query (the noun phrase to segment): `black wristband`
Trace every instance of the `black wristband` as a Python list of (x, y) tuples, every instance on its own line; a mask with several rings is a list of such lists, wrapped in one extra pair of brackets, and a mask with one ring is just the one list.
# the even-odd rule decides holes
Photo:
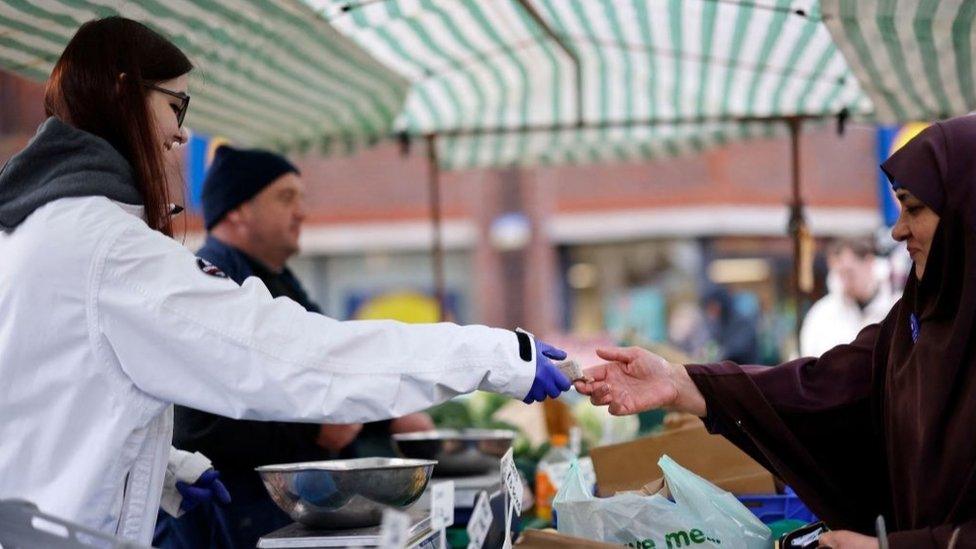
[(533, 358), (532, 353), (532, 344), (530, 336), (526, 333), (521, 331), (516, 331), (515, 334), (518, 340), (519, 346), (519, 355), (522, 360), (527, 362), (531, 362)]

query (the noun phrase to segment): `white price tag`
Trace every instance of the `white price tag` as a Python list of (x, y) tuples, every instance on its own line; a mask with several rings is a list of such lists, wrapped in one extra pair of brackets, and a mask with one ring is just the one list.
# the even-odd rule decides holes
[(490, 529), (493, 518), (488, 496), (486, 492), (482, 491), (478, 496), (471, 516), (466, 529), (469, 537), (469, 542), (468, 549), (481, 549), (484, 542)]
[(523, 488), (521, 478), (517, 469), (514, 463), (513, 454), (513, 450), (511, 447), (502, 458), (500, 467), (503, 480), (509, 497), (516, 514), (521, 515), (523, 495)]
[(384, 548), (403, 549), (407, 544), (409, 540), (409, 531), (411, 524), (411, 519), (406, 513), (390, 509), (385, 509), (383, 513), (378, 546)]
[(446, 481), (436, 483), (431, 485), (431, 526), (433, 530), (440, 530), (448, 527), (454, 524), (454, 506), (455, 486), (453, 481)]

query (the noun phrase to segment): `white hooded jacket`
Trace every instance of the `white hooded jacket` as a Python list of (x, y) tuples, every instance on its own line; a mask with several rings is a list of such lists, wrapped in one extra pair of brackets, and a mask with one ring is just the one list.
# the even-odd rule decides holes
[[(235, 418), (342, 423), (363, 422), (404, 415), (478, 388), (524, 398), (535, 377), (534, 343), (503, 329), (447, 324), (409, 325), (391, 321), (340, 322), (306, 310), (286, 298), (273, 299), (260, 280), (251, 277), (240, 287), (174, 241), (146, 226), (140, 208), (99, 196), (54, 196), (25, 208), (24, 192), (9, 194), (31, 168), (74, 159), (83, 165), (62, 178), (104, 177), (93, 158), (120, 156), (103, 140), (49, 118), (25, 151), (10, 161), (0, 176), (0, 295), (0, 498), (22, 498), (36, 503), (42, 511), (142, 543), (150, 542), (161, 497), (172, 435), (172, 402)], [(38, 159), (37, 150), (53, 138), (65, 141), (67, 160), (47, 153)], [(60, 180), (43, 182), (46, 193)]]

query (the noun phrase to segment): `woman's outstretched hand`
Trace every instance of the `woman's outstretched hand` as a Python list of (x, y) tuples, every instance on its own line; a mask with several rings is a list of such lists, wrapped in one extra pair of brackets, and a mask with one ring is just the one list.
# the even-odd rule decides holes
[(536, 339), (536, 376), (528, 394), (522, 401), (526, 403), (541, 402), (548, 397), (553, 399), (558, 398), (561, 393), (569, 390), (572, 385), (570, 380), (566, 378), (552, 362), (554, 360), (564, 360), (568, 357), (565, 352)]
[(705, 400), (682, 365), (672, 364), (657, 355), (639, 347), (599, 349), (596, 355), (609, 362), (585, 369), (588, 380), (575, 382), (576, 391), (589, 396), (593, 405), (608, 406), (612, 415), (627, 415), (653, 409), (664, 408), (704, 416), (706, 412)]

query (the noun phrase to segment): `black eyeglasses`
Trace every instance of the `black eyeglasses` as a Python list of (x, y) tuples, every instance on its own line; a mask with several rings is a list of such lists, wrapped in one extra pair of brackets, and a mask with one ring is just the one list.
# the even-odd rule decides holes
[(145, 87), (179, 99), (180, 103), (176, 111), (178, 126), (182, 127), (183, 122), (189, 106), (190, 96), (183, 92), (178, 92), (171, 90), (152, 84), (145, 84)]

